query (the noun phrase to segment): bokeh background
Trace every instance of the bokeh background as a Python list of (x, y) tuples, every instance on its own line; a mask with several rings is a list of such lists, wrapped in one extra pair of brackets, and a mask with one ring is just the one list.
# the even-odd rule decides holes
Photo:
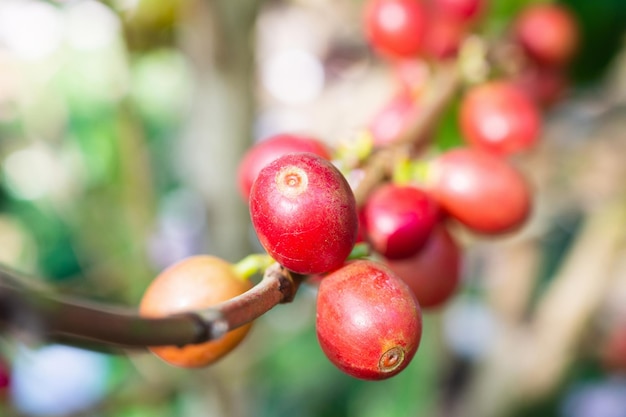
[[(235, 181), (238, 160), (251, 143), (282, 131), (304, 131), (334, 144), (361, 128), (394, 90), (388, 67), (369, 49), (361, 29), (362, 1), (352, 0), (0, 0), (0, 263), (42, 279), (64, 293), (124, 306), (136, 306), (144, 288), (161, 269), (186, 256), (209, 252), (234, 262), (259, 249)], [(315, 288), (303, 286), (294, 303), (279, 306), (258, 321), (247, 340), (232, 354), (211, 368), (197, 371), (174, 369), (143, 351), (117, 355), (58, 345), (5, 333), (0, 335), (4, 371), (0, 416), (111, 416), (115, 417), (300, 416), (626, 417), (626, 225), (620, 217), (626, 191), (626, 3), (622, 0), (571, 0), (567, 2), (580, 21), (583, 43), (569, 73), (572, 82), (566, 98), (548, 112), (541, 148), (520, 162), (537, 188), (538, 207), (529, 225), (517, 235), (499, 239), (466, 238), (463, 289), (445, 308), (425, 314), (425, 329), (418, 355), (404, 373), (385, 382), (360, 382), (337, 371), (318, 348), (314, 330)], [(493, 0), (484, 24), (487, 33), (502, 29), (529, 0)], [(538, 337), (526, 338), (527, 315), (547, 298), (556, 318)], [(437, 133), (436, 143), (445, 148), (460, 142), (453, 111)]]

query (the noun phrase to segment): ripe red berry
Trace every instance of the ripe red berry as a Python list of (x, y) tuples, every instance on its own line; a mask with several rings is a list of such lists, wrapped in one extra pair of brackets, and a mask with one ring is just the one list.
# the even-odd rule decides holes
[(374, 250), (386, 257), (392, 259), (400, 259), (410, 257), (419, 251), (427, 241), (439, 217), (438, 206), (426, 192), (411, 185), (399, 185), (391, 183), (387, 183), (374, 190), (367, 200), (363, 208), (364, 223), (367, 237)]
[(420, 305), (424, 309), (435, 308), (444, 304), (455, 294), (459, 284), (460, 276), (461, 250), (458, 244), (444, 225), (439, 225), (432, 233), (423, 249), (413, 256), (406, 259), (393, 260), (387, 259), (385, 262), (393, 272), (397, 274), (411, 289), (416, 296)]
[(470, 148), (457, 148), (441, 154), (432, 164), (428, 180), (431, 193), (444, 211), (475, 232), (486, 234), (497, 234), (510, 232), (522, 226), (531, 212), (531, 193), (528, 183), (520, 172), (504, 160), (491, 154)]
[(0, 358), (0, 398), (2, 398), (5, 391), (10, 388), (11, 382), (11, 368), (9, 363), (4, 358)]
[(245, 200), (248, 201), (251, 187), (258, 174), (264, 166), (281, 156), (289, 153), (304, 152), (310, 152), (318, 155), (323, 158), (330, 160), (331, 156), (329, 150), (325, 144), (316, 138), (301, 135), (289, 134), (279, 134), (263, 140), (255, 145), (246, 152), (239, 165), (237, 181), (240, 193)]
[[(182, 312), (206, 308), (240, 295), (251, 288), (251, 283), (237, 276), (231, 264), (213, 256), (198, 255), (183, 260), (165, 270), (155, 278), (146, 290), (142, 298), (139, 309), (141, 315), (147, 317), (160, 317)], [(149, 348), (153, 353), (172, 365), (188, 368), (202, 367), (217, 361), (237, 346), (248, 333), (251, 323), (230, 331), (220, 339), (199, 344), (183, 346), (161, 346)]]
[(463, 22), (469, 22), (478, 17), (485, 7), (486, 0), (433, 0), (433, 7), (437, 12), (447, 16), (448, 17)]
[(303, 274), (323, 273), (341, 267), (355, 243), (358, 229), (357, 211), (354, 196), (348, 183), (338, 169), (325, 159), (311, 153), (285, 154), (262, 169), (253, 185), (250, 195), (250, 211), (252, 222), (261, 243), (270, 255), (289, 270)]
[(425, 53), (435, 59), (442, 60), (448, 59), (456, 57), (462, 41), (466, 34), (466, 28), (462, 23), (443, 14), (431, 16), (429, 26), (425, 36), (424, 45)]
[(562, 66), (567, 64), (573, 57), (578, 47), (579, 41), (579, 30), (576, 18), (565, 6), (557, 4), (537, 4), (528, 7), (519, 15), (514, 25), (514, 37), (531, 58), (542, 64), (552, 66)]
[(372, 46), (381, 53), (393, 57), (410, 57), (418, 54), (422, 46), (427, 19), (425, 8), (419, 0), (370, 0), (365, 7), (365, 28), (366, 34)]
[(374, 115), (369, 125), (369, 129), (372, 135), (374, 145), (380, 147), (386, 146), (394, 141), (407, 125), (417, 108), (415, 98), (407, 93), (403, 92), (396, 95), (377, 112)]
[(519, 72), (513, 80), (514, 84), (529, 94), (539, 106), (548, 107), (556, 103), (563, 97), (567, 90), (569, 82), (566, 75), (562, 70), (550, 67), (535, 65), (528, 65)]
[(319, 287), (317, 302), (316, 331), (321, 348), (332, 363), (345, 373), (357, 378), (371, 380), (385, 379), (397, 374), (407, 366), (416, 353), (420, 342), (422, 329), (421, 310), (413, 294), (406, 284), (385, 266), (373, 261), (360, 260), (349, 264), (323, 278)]
[(600, 359), (603, 365), (609, 370), (626, 372), (626, 323), (621, 322), (611, 328), (607, 337), (600, 349)]
[(503, 81), (494, 81), (472, 87), (463, 97), (460, 110), (460, 126), (465, 140), (470, 144), (487, 151), (502, 155), (507, 155), (530, 149), (534, 146), (539, 137), (541, 125), (541, 117), (536, 103), (524, 92), (512, 83)]
[(421, 58), (415, 58), (411, 59), (401, 59), (393, 61), (390, 66), (392, 70), (392, 75), (397, 82), (398, 88), (401, 93), (413, 98), (418, 96), (425, 91), (428, 86), (428, 81), (431, 75), (431, 71), (428, 62)]

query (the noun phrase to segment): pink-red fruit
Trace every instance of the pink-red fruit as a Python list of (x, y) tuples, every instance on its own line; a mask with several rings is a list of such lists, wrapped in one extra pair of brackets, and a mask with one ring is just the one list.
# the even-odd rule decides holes
[(536, 4), (528, 7), (519, 15), (515, 23), (514, 36), (528, 55), (537, 62), (544, 65), (558, 67), (566, 65), (573, 57), (578, 47), (579, 41), (579, 30), (577, 21), (573, 14), (561, 4)]
[(326, 145), (318, 139), (307, 136), (292, 134), (279, 134), (270, 137), (259, 142), (249, 149), (242, 159), (238, 167), (237, 180), (240, 194), (247, 202), (249, 197), (251, 187), (261, 169), (274, 160), (281, 156), (289, 153), (306, 152), (310, 152), (316, 154), (325, 159), (330, 160), (331, 156), (329, 151)]
[(459, 285), (460, 277), (461, 250), (458, 244), (444, 225), (439, 225), (432, 233), (423, 249), (413, 256), (406, 259), (393, 260), (387, 259), (385, 262), (393, 272), (397, 274), (411, 289), (416, 296), (420, 305), (424, 309), (436, 308), (446, 303), (456, 292)]
[(399, 135), (407, 126), (416, 111), (417, 107), (415, 99), (412, 95), (406, 92), (402, 92), (396, 95), (374, 114), (369, 125), (369, 129), (372, 135), (374, 145), (380, 147), (388, 145), (396, 140)]
[(365, 7), (365, 31), (371, 45), (384, 55), (396, 58), (415, 56), (420, 52), (427, 23), (427, 13), (421, 1), (415, 0), (370, 0)]
[(408, 365), (418, 349), (422, 331), (422, 320), (420, 307), (413, 294), (406, 284), (385, 266), (380, 263), (364, 260), (360, 260), (349, 264), (323, 278), (319, 287), (317, 302), (316, 331), (321, 348), (332, 363), (345, 373), (357, 378), (369, 380), (378, 380), (385, 379), (397, 374)]
[(419, 251), (427, 241), (439, 217), (439, 210), (437, 205), (426, 192), (411, 185), (402, 185), (387, 183), (374, 190), (367, 200), (363, 209), (363, 216), (367, 238), (373, 249), (387, 258), (398, 259), (410, 257)]
[(349, 185), (344, 177), (332, 163), (316, 155), (309, 153), (287, 154), (277, 159), (261, 170), (251, 189), (249, 206), (252, 223), (263, 247), (274, 259), (291, 271), (302, 274), (323, 273), (341, 267), (351, 251), (356, 239), (358, 228), (357, 212), (354, 196)]
[(538, 139), (541, 126), (541, 117), (536, 103), (524, 92), (514, 84), (506, 81), (493, 81), (471, 88), (463, 98), (460, 110), (460, 127), (466, 141), (473, 146), (501, 155), (508, 155), (527, 150), (533, 147)]
[(433, 0), (433, 4), (435, 11), (444, 15), (447, 17), (466, 23), (471, 21), (478, 17), (485, 7), (486, 5), (486, 0)]
[(523, 225), (531, 212), (532, 201), (530, 188), (523, 175), (505, 160), (496, 156), (479, 150), (468, 148), (457, 148), (441, 154), (431, 165), (428, 181), (432, 195), (445, 212), (473, 231), (484, 234), (500, 234), (514, 231)]

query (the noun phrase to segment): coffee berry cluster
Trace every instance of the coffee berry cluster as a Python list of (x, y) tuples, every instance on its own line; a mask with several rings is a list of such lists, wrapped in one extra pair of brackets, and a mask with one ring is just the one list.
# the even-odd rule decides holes
[[(565, 69), (577, 49), (578, 31), (574, 17), (562, 6), (544, 3), (529, 6), (518, 15), (500, 41), (516, 52), (516, 66), (500, 65), (497, 54), (484, 53), (489, 72), (478, 82), (463, 79), (446, 104), (459, 102), (458, 124), (463, 144), (444, 150), (432, 145), (433, 131), (410, 131), (413, 119), (429, 105), (431, 74), (443, 63), (458, 63), (467, 58), (466, 43), (478, 36), (479, 23), (488, 12), (487, 0), (368, 0), (362, 13), (365, 38), (396, 79), (399, 91), (376, 113), (353, 142), (330, 145), (327, 140), (289, 131), (265, 139), (250, 148), (240, 163), (238, 181), (240, 195), (249, 205), (251, 222), (268, 259), (301, 278), (303, 283), (317, 286), (316, 330), (321, 349), (335, 366), (358, 379), (378, 380), (391, 377), (406, 368), (418, 350), (422, 331), (422, 312), (443, 306), (459, 290), (462, 249), (450, 226), (455, 224), (473, 234), (495, 236), (514, 232), (524, 225), (532, 211), (533, 193), (530, 184), (511, 158), (532, 149), (540, 138), (543, 111), (561, 97), (567, 85)], [(211, 306), (247, 292), (253, 285), (242, 268), (212, 256), (202, 255), (183, 260), (162, 272), (147, 289), (139, 310), (145, 317), (157, 317)], [(239, 345), (250, 328), (250, 322), (219, 339), (196, 345), (152, 347), (153, 352), (169, 363), (189, 368), (211, 364)], [(383, 171), (364, 193), (356, 193), (374, 168)], [(372, 164), (386, 150), (392, 163)], [(367, 254), (355, 255), (355, 247), (368, 247)]]

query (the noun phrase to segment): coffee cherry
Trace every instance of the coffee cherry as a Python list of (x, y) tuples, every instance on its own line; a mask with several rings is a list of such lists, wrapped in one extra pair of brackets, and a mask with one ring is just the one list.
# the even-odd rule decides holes
[(559, 101), (565, 94), (567, 90), (569, 82), (565, 73), (559, 69), (537, 65), (528, 65), (519, 72), (513, 79), (513, 83), (521, 89), (529, 94), (539, 106), (545, 108), (549, 107)]
[(422, 328), (421, 311), (416, 299), (406, 284), (385, 266), (377, 262), (360, 260), (349, 264), (323, 278), (319, 287), (317, 302), (316, 329), (318, 340), (322, 349), (331, 362), (345, 373), (357, 378), (369, 380), (378, 380), (385, 379), (397, 374), (406, 367), (414, 356), (420, 343)]
[(617, 371), (626, 372), (626, 322), (621, 322), (611, 328), (607, 337), (600, 349), (600, 360), (604, 367), (611, 371)]
[[(155, 278), (144, 293), (139, 308), (140, 314), (145, 317), (160, 317), (182, 312), (206, 308), (240, 295), (251, 288), (251, 283), (242, 279), (236, 275), (231, 264), (213, 256), (200, 255), (185, 259), (165, 270)], [(150, 347), (151, 351), (165, 361), (176, 366), (188, 368), (202, 367), (213, 363), (231, 351), (239, 344), (249, 331), (251, 323), (230, 331), (220, 339), (199, 344), (183, 346), (166, 346)]]
[(512, 154), (527, 150), (534, 146), (539, 137), (541, 125), (541, 117), (536, 104), (527, 94), (513, 84), (505, 81), (492, 81), (472, 88), (463, 97), (460, 110), (460, 126), (465, 140), (472, 145), (490, 152), (502, 155)]
[(403, 59), (395, 60), (389, 64), (392, 71), (392, 77), (396, 80), (399, 91), (415, 101), (414, 97), (418, 96), (426, 90), (428, 86), (428, 82), (431, 75), (431, 70), (427, 61), (421, 58), (415, 58), (411, 59)]
[(440, 60), (450, 59), (456, 57), (461, 44), (466, 34), (466, 28), (462, 23), (443, 14), (432, 16), (424, 40), (424, 50), (426, 54), (435, 59)]
[(579, 29), (576, 19), (572, 13), (562, 5), (556, 4), (537, 4), (528, 7), (519, 15), (514, 25), (514, 36), (528, 55), (539, 63), (550, 66), (562, 66), (568, 64), (573, 57), (578, 47), (579, 41)]
[(400, 259), (410, 257), (419, 251), (427, 241), (439, 217), (439, 210), (437, 205), (426, 192), (413, 186), (387, 183), (374, 190), (367, 200), (363, 208), (363, 216), (367, 238), (375, 251), (390, 259)]
[(4, 395), (9, 388), (11, 384), (11, 367), (8, 361), (4, 358), (0, 358), (0, 398), (4, 397)]
[(311, 153), (285, 154), (262, 169), (252, 187), (250, 197), (250, 211), (252, 222), (261, 244), (270, 255), (289, 270), (302, 274), (322, 273), (341, 267), (355, 243), (358, 229), (357, 211), (354, 196), (348, 183), (338, 169), (325, 159)]
[(438, 203), (447, 213), (473, 231), (485, 234), (499, 234), (514, 231), (523, 225), (531, 210), (531, 192), (528, 184), (523, 175), (504, 160), (491, 154), (470, 148), (458, 148), (441, 154), (431, 165), (428, 180), (430, 191)]
[(486, 0), (433, 0), (433, 9), (438, 12), (450, 18), (463, 22), (470, 22), (478, 17), (485, 7)]
[(414, 98), (408, 93), (403, 92), (396, 95), (380, 109), (374, 115), (369, 125), (369, 129), (372, 135), (374, 145), (378, 147), (383, 147), (393, 142), (403, 130), (411, 119), (411, 117), (415, 112), (417, 107)]
[(438, 307), (444, 304), (455, 294), (459, 284), (460, 276), (460, 266), (461, 250), (456, 241), (444, 225), (439, 225), (432, 233), (425, 246), (416, 254), (410, 258), (395, 260), (386, 259), (385, 262), (393, 272), (397, 274), (411, 289), (417, 298), (420, 305), (424, 310)]
[(382, 54), (397, 58), (414, 56), (418, 54), (422, 46), (427, 19), (425, 8), (419, 0), (370, 0), (365, 7), (365, 28), (366, 34), (372, 46)]
[(237, 181), (240, 193), (245, 200), (248, 201), (251, 187), (258, 174), (264, 166), (281, 156), (289, 153), (306, 152), (310, 152), (318, 155), (323, 158), (330, 160), (331, 156), (328, 147), (322, 142), (316, 138), (307, 136), (292, 134), (279, 134), (268, 138), (256, 144), (246, 152), (239, 165)]

